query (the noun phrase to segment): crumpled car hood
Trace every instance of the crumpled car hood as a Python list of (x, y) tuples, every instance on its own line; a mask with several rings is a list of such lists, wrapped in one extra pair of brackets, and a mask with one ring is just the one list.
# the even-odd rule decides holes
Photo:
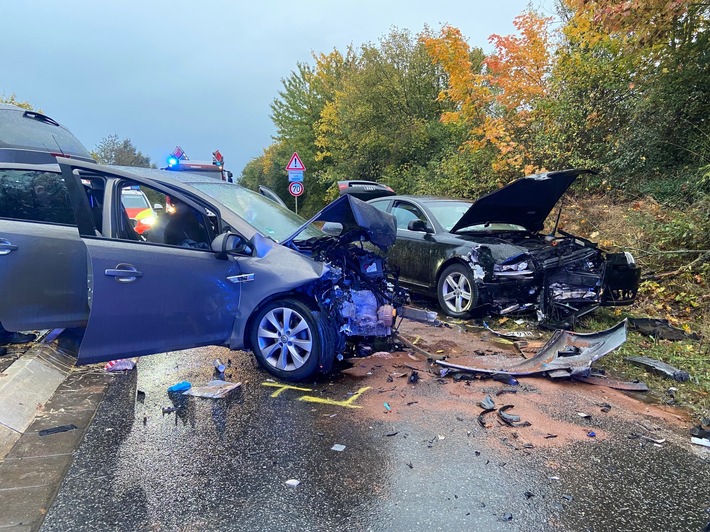
[(371, 205), (350, 195), (344, 195), (326, 206), (297, 230), (297, 231), (281, 243), (287, 246), (291, 243), (311, 224), (315, 222), (334, 222), (342, 224), (343, 228), (340, 239), (351, 242), (358, 241), (364, 238), (384, 251), (392, 245), (396, 238), (396, 221), (393, 215), (383, 212)]
[(519, 179), (500, 189), (478, 199), (452, 228), (451, 233), (469, 226), (488, 223), (507, 223), (519, 225), (532, 232), (536, 232), (541, 230), (547, 217), (555, 205), (579, 175), (586, 173), (593, 174), (597, 172), (584, 169), (571, 169), (532, 175)]

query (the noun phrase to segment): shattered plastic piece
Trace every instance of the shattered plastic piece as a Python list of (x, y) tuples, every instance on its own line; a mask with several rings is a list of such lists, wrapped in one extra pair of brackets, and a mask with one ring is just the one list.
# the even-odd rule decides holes
[(345, 450), (346, 446), (341, 444), (334, 444), (331, 448), (331, 450), (339, 452), (341, 452)]
[(557, 434), (553, 434), (549, 433), (544, 436), (545, 439), (550, 439), (557, 438), (558, 436)]
[(44, 436), (75, 430), (79, 427), (73, 424), (67, 424), (69, 425), (64, 425), (38, 431), (38, 436)]
[(416, 370), (412, 370), (412, 371), (408, 379), (408, 382), (412, 384), (416, 384), (418, 382), (419, 378), (419, 374)]
[(215, 368), (218, 373), (224, 373), (224, 372), (226, 368), (225, 364), (218, 358), (216, 358), (213, 362), (213, 364)]
[(587, 436), (591, 438), (595, 438), (596, 437), (596, 433), (593, 431), (589, 431), (587, 434)]
[(391, 411), (391, 409), (390, 405), (386, 402), (383, 403), (383, 404), (387, 412)]
[(191, 387), (191, 383), (187, 381), (181, 381), (169, 387), (167, 391), (171, 393), (178, 392), (183, 392), (187, 390)]
[(168, 414), (177, 411), (177, 408), (173, 406), (169, 407), (163, 407), (162, 409), (162, 413), (163, 415), (167, 413)]
[(291, 487), (297, 487), (300, 483), (300, 481), (296, 479), (290, 479), (286, 481), (285, 484)]
[(515, 386), (519, 384), (519, 383), (516, 379), (509, 375), (503, 374), (494, 374), (491, 378), (497, 382), (501, 382), (505, 384)]
[(600, 406), (601, 412), (608, 413), (612, 409), (612, 405), (611, 405), (608, 403), (602, 403), (597, 405)]
[(691, 437), (691, 443), (702, 446), (710, 448), (710, 439), (701, 438)]
[(485, 423), (485, 416), (490, 413), (495, 412), (495, 410), (493, 409), (489, 409), (481, 412), (478, 417), (478, 421), (480, 426), (484, 428), (488, 428), (491, 426)]
[(137, 362), (137, 358), (124, 358), (126, 359), (121, 359), (110, 361), (105, 364), (104, 370), (108, 372), (114, 372), (132, 370), (135, 366)]
[(658, 339), (677, 341), (688, 339), (695, 340), (699, 340), (700, 336), (695, 333), (688, 333), (682, 329), (672, 326), (669, 321), (665, 319), (643, 318), (629, 318), (629, 327), (633, 330), (635, 330), (642, 334)]
[(479, 402), (478, 405), (485, 410), (491, 410), (495, 408), (495, 404), (493, 400), (490, 395), (487, 395), (484, 400)]
[(241, 386), (241, 382), (233, 383), (220, 380), (213, 380), (208, 382), (206, 386), (197, 387), (193, 387), (182, 393), (185, 395), (200, 397), (205, 398), (220, 399), (225, 397), (235, 389)]
[(691, 428), (690, 431), (691, 436), (692, 436), (703, 439), (710, 439), (710, 430), (705, 430), (702, 426), (698, 425), (698, 426)]
[(632, 357), (627, 357), (625, 360), (633, 364), (644, 367), (653, 371), (658, 374), (668, 377), (679, 382), (685, 382), (690, 379), (690, 375), (686, 371), (678, 369), (661, 361), (642, 356), (636, 356)]
[(507, 414), (506, 410), (512, 409), (515, 405), (503, 405), (498, 411), (498, 416), (503, 422), (512, 427), (524, 427), (532, 425), (529, 421), (520, 422), (520, 417), (516, 415), (511, 414)]
[(591, 419), (592, 416), (589, 414), (581, 412), (577, 412), (577, 415), (582, 418), (587, 419)]
[[(577, 333), (561, 330), (556, 330), (550, 339), (535, 356), (531, 358), (505, 368), (478, 368), (459, 365), (437, 360), (435, 363), (441, 366), (468, 372), (496, 375), (519, 376), (532, 375), (565, 369), (569, 372), (570, 376), (589, 374), (592, 363), (621, 345), (626, 341), (626, 319), (609, 329), (593, 333)], [(579, 355), (559, 357), (559, 351), (567, 349), (571, 346), (580, 347)]]
[(505, 513), (501, 518), (502, 521), (512, 521), (513, 519), (513, 515), (510, 513)]

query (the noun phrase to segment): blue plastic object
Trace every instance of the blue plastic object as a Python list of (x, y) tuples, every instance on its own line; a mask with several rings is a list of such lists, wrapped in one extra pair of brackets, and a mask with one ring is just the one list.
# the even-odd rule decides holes
[(168, 392), (182, 392), (187, 390), (191, 388), (191, 383), (187, 381), (182, 381), (173, 385), (168, 388)]

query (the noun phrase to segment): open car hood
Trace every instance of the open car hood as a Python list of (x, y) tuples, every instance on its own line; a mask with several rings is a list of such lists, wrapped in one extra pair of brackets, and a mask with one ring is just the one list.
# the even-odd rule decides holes
[(541, 230), (547, 217), (556, 204), (579, 175), (586, 173), (593, 174), (597, 172), (584, 169), (570, 169), (532, 175), (519, 179), (496, 191), (481, 197), (476, 201), (453, 227), (451, 233), (472, 225), (491, 223), (507, 223), (519, 225), (532, 232), (536, 232)]
[(331, 222), (340, 223), (343, 227), (340, 238), (352, 242), (366, 239), (384, 251), (392, 245), (396, 238), (396, 221), (393, 215), (383, 212), (371, 205), (350, 195), (343, 195), (325, 207), (303, 225), (293, 234), (283, 241), (283, 245), (288, 245), (292, 242), (311, 224), (315, 222)]

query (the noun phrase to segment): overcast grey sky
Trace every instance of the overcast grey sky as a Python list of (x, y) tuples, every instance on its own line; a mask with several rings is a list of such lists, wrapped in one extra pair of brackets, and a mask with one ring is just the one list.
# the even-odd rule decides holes
[(225, 157), (226, 166), (238, 174), (249, 160), (261, 154), (275, 132), (270, 116), (270, 105), (297, 62), (312, 63), (311, 52), (325, 52), (377, 41), (394, 26), (417, 34), (427, 25), (436, 31), (445, 23), (458, 27), (471, 44), (489, 50), (488, 35), (514, 33), (513, 19), (527, 7), (528, 0), (469, 1), (443, 0), (361, 0), (357, 2), (313, 0), (297, 3), (280, 0), (253, 2), (206, 0), (142, 1), (78, 0), (0, 0), (0, 46), (3, 51), (0, 70), (0, 95), (23, 99), (70, 128), (90, 150), (103, 138), (114, 133), (128, 139), (160, 166), (175, 146), (180, 145), (192, 160), (211, 159), (211, 152), (218, 148)]

